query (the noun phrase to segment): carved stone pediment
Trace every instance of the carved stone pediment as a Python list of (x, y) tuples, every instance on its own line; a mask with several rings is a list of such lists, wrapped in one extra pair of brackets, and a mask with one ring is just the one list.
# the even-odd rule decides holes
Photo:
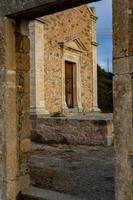
[(83, 53), (88, 51), (87, 50), (83, 43), (77, 38), (75, 38), (75, 39), (63, 42), (59, 43), (60, 45), (61, 46), (66, 49), (70, 49), (75, 51)]

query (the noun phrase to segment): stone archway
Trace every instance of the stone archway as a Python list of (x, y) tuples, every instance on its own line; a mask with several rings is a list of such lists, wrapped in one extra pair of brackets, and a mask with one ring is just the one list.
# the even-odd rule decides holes
[[(76, 0), (72, 1), (66, 0), (52, 0), (48, 1), (44, 0), (38, 1), (33, 0), (15, 1), (6, 2), (1, 0), (0, 11), (0, 119), (0, 131), (1, 135), (0, 150), (1, 159), (0, 162), (1, 168), (0, 173), (1, 195), (1, 200), (15, 200), (18, 193), (29, 185), (28, 164), (28, 153), (30, 149), (29, 130), (29, 52), (30, 48), (28, 34), (29, 36), (28, 24), (28, 19), (51, 13), (93, 1), (94, 0)], [(116, 200), (132, 200), (132, 183), (133, 179), (132, 175), (133, 141), (133, 119), (133, 97), (132, 93), (133, 89), (132, 75), (133, 71), (132, 63), (133, 43), (133, 32), (132, 28), (133, 22), (133, 3), (129, 0), (113, 0), (114, 36), (114, 105), (114, 115), (115, 133), (116, 137), (115, 141), (116, 153)]]

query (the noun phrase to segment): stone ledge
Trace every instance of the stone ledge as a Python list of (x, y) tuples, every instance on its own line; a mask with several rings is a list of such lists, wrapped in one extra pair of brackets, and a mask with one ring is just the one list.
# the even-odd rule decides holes
[[(61, 193), (51, 191), (38, 188), (32, 186), (31, 185), (28, 189), (23, 192), (24, 198), (24, 200), (81, 200), (81, 199), (78, 198), (74, 196)], [(86, 198), (82, 199), (83, 200), (87, 200), (85, 199)]]
[(112, 118), (108, 117), (109, 118), (105, 118), (107, 117), (101, 118), (99, 114), (98, 117), (93, 116), (89, 117), (85, 116), (79, 116), (71, 118), (64, 117), (58, 118), (54, 117), (40, 118), (31, 118), (31, 137), (32, 141), (37, 143), (44, 144), (62, 144), (83, 145), (93, 145), (91, 146), (98, 145), (109, 146), (112, 144), (113, 140), (113, 125)]

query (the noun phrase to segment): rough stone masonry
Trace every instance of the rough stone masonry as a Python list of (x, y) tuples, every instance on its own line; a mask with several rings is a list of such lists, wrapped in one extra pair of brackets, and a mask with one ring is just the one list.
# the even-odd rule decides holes
[[(23, 68), (20, 73), (18, 72), (20, 66), (17, 62), (16, 55), (18, 53), (22, 54), (27, 57), (29, 54), (29, 48), (28, 29), (27, 25), (29, 21), (27, 19), (43, 16), (69, 7), (73, 7), (84, 3), (93, 2), (88, 0), (85, 1), (81, 0), (38, 0), (40, 1), (32, 0), (12, 0), (8, 1), (2, 0), (0, 2), (0, 120), (0, 135), (1, 133), (0, 142), (1, 168), (0, 172), (1, 198), (3, 200), (15, 200), (18, 193), (24, 188), (28, 187), (29, 181), (27, 163), (28, 158), (27, 153), (29, 150), (29, 145), (24, 145), (24, 144), (29, 144), (27, 130), (29, 126), (28, 118), (28, 111), (29, 105), (27, 100), (30, 98), (25, 98), (26, 94), (29, 96), (29, 89), (24, 88), (24, 82), (29, 83), (29, 79), (28, 68), (27, 70), (25, 59), (22, 59)], [(133, 64), (132, 66), (133, 58), (133, 4), (132, 0), (113, 0), (113, 10), (114, 44), (114, 94), (114, 115), (115, 133), (116, 137), (115, 141), (116, 155), (116, 200), (133, 200), (132, 184), (133, 180), (132, 164), (133, 154), (133, 123), (132, 119), (133, 113), (133, 86), (132, 82)], [(22, 117), (22, 116), (27, 114), (27, 119)], [(22, 74), (17, 79), (18, 74)], [(20, 120), (21, 116), (23, 120)], [(25, 151), (25, 146), (27, 147)]]
[(113, 131), (112, 114), (103, 114), (103, 116), (100, 112), (100, 114), (96, 116), (93, 114), (89, 116), (89, 114), (83, 115), (64, 117), (47, 117), (39, 118), (35, 116), (31, 116), (31, 138), (34, 142), (42, 144), (60, 144), (85, 145), (92, 146), (99, 145), (108, 146), (112, 145), (113, 141), (113, 134), (112, 136)]
[[(49, 113), (58, 112), (68, 113), (69, 112), (83, 112), (98, 111), (97, 98), (97, 59), (96, 24), (97, 17), (94, 8), (89, 8), (86, 4), (75, 8), (66, 10), (55, 14), (42, 17), (32, 21), (30, 24), (31, 55), (31, 72), (30, 77), (31, 85), (30, 90), (31, 98), (31, 115), (44, 115)], [(69, 101), (71, 104), (71, 109), (69, 106)], [(72, 72), (69, 70), (72, 69)]]

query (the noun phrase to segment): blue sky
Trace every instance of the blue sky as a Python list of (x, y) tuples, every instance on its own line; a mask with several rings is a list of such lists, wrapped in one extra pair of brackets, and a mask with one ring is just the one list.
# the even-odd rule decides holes
[(94, 6), (96, 9), (97, 17), (99, 18), (97, 22), (97, 42), (99, 43), (98, 52), (98, 64), (99, 64), (108, 71), (108, 67), (110, 72), (111, 70), (112, 72), (112, 0), (102, 0), (102, 1), (94, 3), (89, 4), (90, 7)]

